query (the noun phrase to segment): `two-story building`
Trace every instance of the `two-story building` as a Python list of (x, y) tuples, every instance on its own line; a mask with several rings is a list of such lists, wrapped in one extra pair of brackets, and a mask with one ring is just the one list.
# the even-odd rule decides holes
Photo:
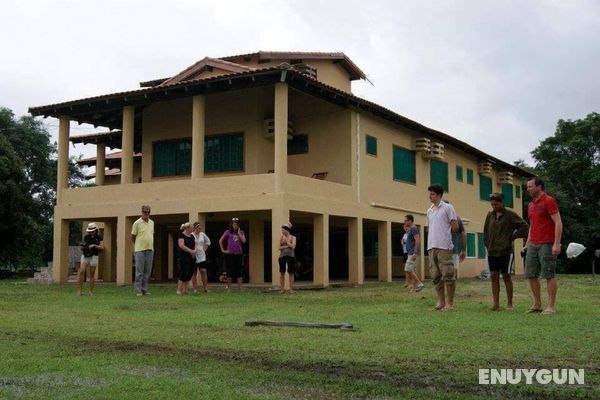
[[(132, 280), (132, 245), (129, 232), (142, 204), (150, 204), (156, 225), (154, 279), (166, 280), (173, 277), (176, 230), (182, 221), (201, 221), (215, 245), (232, 216), (239, 217), (248, 236), (247, 261), (250, 282), (278, 284), (277, 243), (283, 222), (292, 221), (298, 235), (297, 257), (305, 274), (314, 284), (327, 286), (332, 279), (360, 285), (367, 276), (386, 282), (401, 274), (401, 250), (402, 225), (405, 214), (412, 213), (426, 238), (425, 214), (429, 204), (427, 188), (431, 183), (440, 183), (447, 189), (444, 197), (452, 203), (465, 222), (468, 233), (467, 259), (461, 267), (461, 276), (475, 276), (484, 266), (485, 251), (482, 241), (483, 222), (489, 209), (488, 195), (497, 190), (505, 194), (507, 206), (522, 214), (521, 185), (529, 173), (441, 132), (436, 131), (352, 94), (351, 82), (367, 77), (344, 53), (262, 52), (219, 58), (205, 58), (173, 76), (141, 83), (141, 89), (31, 108), (32, 115), (59, 118), (57, 203), (54, 218), (54, 281), (63, 282), (67, 279), (68, 226), (70, 220), (102, 221), (107, 248), (100, 266), (101, 279), (127, 285)], [(69, 141), (97, 144), (97, 157), (87, 161), (96, 165), (95, 187), (67, 188)], [(108, 132), (70, 138), (69, 126), (72, 121), (108, 128)], [(421, 257), (421, 276), (427, 275), (426, 257)], [(121, 149), (119, 154), (106, 154), (106, 147)], [(210, 256), (218, 261), (217, 245)], [(522, 261), (517, 257), (517, 271), (522, 271)]]

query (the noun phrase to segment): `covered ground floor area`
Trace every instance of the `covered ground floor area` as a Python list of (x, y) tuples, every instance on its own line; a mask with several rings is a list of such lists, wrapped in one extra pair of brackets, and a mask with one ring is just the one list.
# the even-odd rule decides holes
[[(295, 281), (302, 285), (326, 287), (333, 283), (339, 284), (358, 285), (367, 280), (389, 282), (395, 279), (404, 279), (404, 263), (402, 246), (403, 224), (399, 221), (395, 222), (293, 210), (270, 210), (266, 209), (223, 212), (194, 212), (170, 214), (152, 214), (151, 218), (155, 224), (154, 249), (154, 264), (151, 280), (155, 282), (167, 282), (176, 280), (178, 269), (177, 240), (181, 223), (198, 221), (212, 242), (207, 251), (207, 265), (209, 281), (218, 282), (220, 274), (224, 271), (224, 258), (219, 246), (219, 240), (233, 217), (238, 218), (247, 238), (244, 248), (243, 266), (245, 275), (244, 280), (248, 284), (279, 286), (278, 244), (281, 234), (281, 225), (289, 221), (293, 224), (293, 234), (297, 237)], [(97, 223), (106, 248), (100, 255), (97, 278), (105, 282), (114, 282), (119, 285), (130, 285), (134, 279), (133, 246), (130, 235), (132, 224), (139, 216), (118, 216), (111, 218), (79, 219), (84, 227), (89, 222)], [(55, 224), (53, 277), (55, 282), (66, 282), (70, 274), (68, 256), (69, 219), (58, 219)], [(422, 279), (427, 277), (426, 257), (420, 257), (418, 273)]]

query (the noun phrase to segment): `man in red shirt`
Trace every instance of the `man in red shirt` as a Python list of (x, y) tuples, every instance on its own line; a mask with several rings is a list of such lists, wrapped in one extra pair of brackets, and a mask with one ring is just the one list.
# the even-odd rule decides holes
[[(534, 313), (551, 314), (555, 313), (555, 305), (557, 290), (557, 282), (555, 277), (556, 259), (561, 250), (562, 223), (557, 202), (554, 198), (544, 192), (544, 182), (538, 177), (534, 177), (527, 182), (527, 190), (532, 199), (528, 206), (528, 215), (530, 222), (529, 236), (525, 247), (527, 251), (525, 263), (525, 275), (529, 282), (532, 293), (533, 303), (527, 313)], [(547, 289), (549, 300), (548, 306), (542, 311), (540, 293), (541, 289), (539, 279), (540, 273), (547, 281)]]

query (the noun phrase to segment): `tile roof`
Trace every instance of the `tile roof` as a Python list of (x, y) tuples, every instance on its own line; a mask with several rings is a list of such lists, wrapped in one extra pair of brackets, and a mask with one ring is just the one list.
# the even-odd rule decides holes
[[(120, 166), (121, 163), (122, 151), (106, 154), (105, 159), (106, 166), (110, 168), (114, 166)], [(96, 157), (91, 157), (83, 159), (77, 161), (77, 165), (90, 167), (96, 165)], [(134, 153), (134, 159), (141, 159), (143, 153)]]
[(205, 57), (205, 58), (195, 63), (171, 78), (165, 80), (156, 86), (162, 86), (174, 83), (182, 82), (191, 79), (208, 68), (217, 68), (232, 73), (237, 73), (256, 70), (255, 69), (247, 66), (219, 59)]
[[(494, 157), (470, 145), (447, 134), (427, 127), (381, 106), (313, 79), (295, 70), (289, 64), (283, 63), (277, 66), (214, 77), (193, 79), (169, 84), (159, 87), (154, 87), (93, 97), (72, 101), (37, 107), (30, 107), (29, 111), (32, 115), (57, 116), (66, 115), (77, 121), (105, 108), (105, 112), (111, 115), (121, 112), (124, 105), (143, 105), (172, 98), (180, 98), (193, 96), (197, 94), (215, 93), (233, 89), (232, 84), (239, 82), (240, 87), (245, 88), (270, 84), (283, 81), (300, 91), (339, 105), (346, 108), (351, 107), (371, 114), (401, 126), (413, 129), (417, 132), (460, 149), (483, 160), (489, 160), (522, 176), (533, 176), (530, 172)], [(89, 121), (84, 119), (83, 122), (94, 123)], [(111, 126), (117, 128), (121, 126)]]

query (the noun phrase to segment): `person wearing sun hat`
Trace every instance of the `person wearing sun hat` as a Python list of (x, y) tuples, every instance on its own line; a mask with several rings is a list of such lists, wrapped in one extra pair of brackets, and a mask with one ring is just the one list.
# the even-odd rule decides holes
[(289, 278), (289, 283), (290, 287), (289, 292), (293, 294), (294, 276), (296, 269), (296, 261), (294, 252), (296, 245), (296, 237), (291, 233), (292, 229), (292, 224), (288, 222), (282, 226), (282, 234), (280, 238), (279, 245), (280, 256), (279, 258), (280, 284), (280, 293), (285, 293), (285, 279), (286, 265)]
[(99, 235), (97, 225), (93, 222), (88, 224), (85, 235), (81, 244), (82, 254), (78, 271), (78, 286), (77, 295), (81, 297), (83, 286), (83, 282), (86, 272), (88, 277), (88, 292), (90, 296), (93, 295), (93, 292), (95, 280), (95, 272), (98, 265), (98, 256), (100, 251), (104, 250), (103, 238)]

